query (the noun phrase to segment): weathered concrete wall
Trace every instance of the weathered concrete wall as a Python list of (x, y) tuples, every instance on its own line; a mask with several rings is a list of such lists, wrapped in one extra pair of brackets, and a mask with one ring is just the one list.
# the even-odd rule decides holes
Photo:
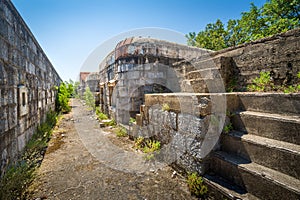
[[(195, 92), (209, 92), (205, 85), (211, 83), (216, 78), (215, 74), (219, 73), (221, 75), (227, 90), (233, 89), (237, 91), (245, 91), (248, 84), (256, 77), (258, 77), (260, 72), (270, 72), (272, 80), (276, 86), (289, 85), (294, 85), (300, 82), (296, 74), (300, 71), (300, 29), (295, 29), (282, 34), (277, 35), (241, 45), (210, 53), (209, 55), (202, 57), (191, 62), (186, 62), (176, 63), (174, 66), (185, 78), (183, 85), (187, 82), (192, 85)], [(187, 90), (183, 86), (183, 91)]]
[(0, 92), (0, 157), (1, 161), (0, 166), (2, 174), (6, 166), (17, 158), (19, 152), (22, 150), (40, 122), (44, 120), (46, 112), (50, 109), (54, 109), (55, 105), (55, 86), (59, 84), (61, 79), (53, 67), (31, 32), (11, 2), (7, 0), (0, 0)]
[(224, 56), (225, 57), (232, 57), (232, 68), (234, 77), (237, 78), (237, 85), (240, 85), (240, 89), (250, 83), (252, 79), (258, 76), (260, 71), (266, 71), (270, 72), (275, 85), (290, 84), (294, 84), (298, 82), (297, 74), (300, 70), (300, 29), (295, 29), (282, 34), (280, 34), (235, 47), (226, 49), (212, 54), (216, 57)]
[(173, 63), (184, 60), (189, 60), (193, 58), (202, 56), (212, 51), (177, 44), (150, 38), (130, 38), (122, 41), (116, 46), (115, 50), (108, 55), (99, 66), (100, 74), (100, 104), (103, 111), (115, 116), (118, 122), (126, 124), (129, 122), (130, 117), (135, 117), (135, 114), (139, 112), (139, 106), (143, 104), (144, 100), (144, 94), (153, 93), (180, 92), (181, 90), (180, 83), (183, 78), (176, 72), (172, 66)]
[(137, 117), (136, 125), (133, 125), (134, 129), (131, 133), (133, 137), (142, 136), (148, 138), (154, 138), (163, 144), (158, 157), (168, 164), (171, 164), (177, 168), (185, 172), (191, 172), (196, 171), (201, 174), (205, 173), (207, 166), (209, 153), (214, 149), (218, 147), (218, 141), (226, 119), (226, 107), (227, 103), (225, 94), (216, 94), (212, 95), (201, 93), (171, 93), (169, 94), (149, 94), (145, 95), (145, 105), (141, 107), (141, 113)]
[(247, 86), (262, 71), (269, 71), (275, 85), (280, 86), (286, 84), (290, 85), (300, 83), (297, 74), (300, 70), (299, 37), (300, 33), (300, 29), (296, 29), (285, 33), (246, 44), (216, 52), (186, 46), (148, 38), (131, 38), (121, 41), (116, 47), (103, 61), (99, 66), (100, 74), (100, 104), (103, 111), (117, 117), (118, 122), (125, 123), (139, 111), (139, 106), (143, 104), (144, 100), (144, 94), (151, 93), (178, 92), (201, 93), (222, 93), (228, 91), (245, 91)]

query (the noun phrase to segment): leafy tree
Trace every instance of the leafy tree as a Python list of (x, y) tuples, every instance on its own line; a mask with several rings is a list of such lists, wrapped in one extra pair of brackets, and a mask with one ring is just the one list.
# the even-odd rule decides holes
[(230, 19), (225, 26), (219, 19), (215, 23), (211, 23), (206, 26), (205, 30), (201, 31), (197, 34), (193, 32), (186, 35), (188, 45), (215, 50), (218, 50), (232, 46), (255, 40), (300, 27), (300, 4), (299, 0), (269, 0), (260, 8), (251, 3), (249, 11), (241, 13), (241, 19)]
[(70, 112), (71, 108), (69, 105), (69, 100), (70, 94), (67, 86), (66, 83), (62, 82), (59, 87), (56, 99), (56, 111), (59, 112), (67, 113)]
[(86, 103), (86, 105), (87, 105), (95, 110), (95, 100), (94, 96), (89, 87), (86, 87), (84, 94), (84, 99)]
[(74, 88), (73, 93), (74, 93), (74, 97), (79, 98), (78, 89), (80, 85), (80, 82), (76, 81), (74, 84)]
[(196, 33), (195, 32), (191, 32), (185, 35), (185, 36), (187, 39), (187, 44), (190, 46), (196, 46), (196, 40), (195, 42), (196, 38)]
[(207, 25), (204, 31), (200, 31), (196, 37), (195, 40), (195, 45), (199, 47), (210, 49), (218, 50), (222, 49), (226, 47), (225, 42), (226, 32), (224, 28), (224, 24), (218, 19), (215, 23), (211, 23)]
[(268, 35), (277, 34), (275, 33), (283, 32), (299, 27), (300, 19), (300, 4), (299, 0), (271, 0), (273, 1), (266, 2), (262, 9), (262, 14), (265, 16), (268, 27), (267, 31), (266, 31)]

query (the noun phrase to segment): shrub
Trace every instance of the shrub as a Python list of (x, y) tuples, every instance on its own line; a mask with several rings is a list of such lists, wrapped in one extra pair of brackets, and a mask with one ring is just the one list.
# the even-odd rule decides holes
[(194, 195), (198, 197), (203, 197), (206, 193), (207, 195), (208, 190), (206, 185), (204, 185), (204, 183), (203, 178), (196, 173), (193, 173), (188, 175), (187, 183), (190, 191), (192, 195)]
[(86, 87), (84, 94), (84, 99), (86, 103), (86, 105), (95, 110), (96, 106), (95, 108), (95, 101), (94, 94), (91, 92), (89, 87)]
[(58, 92), (56, 98), (56, 111), (58, 112), (67, 113), (71, 111), (71, 107), (69, 105), (69, 99), (70, 95), (68, 91), (67, 87), (65, 83), (61, 83), (61, 84), (58, 89)]
[(260, 92), (269, 91), (273, 89), (274, 87), (273, 83), (271, 81), (270, 72), (260, 72), (260, 76), (252, 80), (252, 84), (248, 85), (247, 89), (249, 90), (247, 91), (253, 91)]

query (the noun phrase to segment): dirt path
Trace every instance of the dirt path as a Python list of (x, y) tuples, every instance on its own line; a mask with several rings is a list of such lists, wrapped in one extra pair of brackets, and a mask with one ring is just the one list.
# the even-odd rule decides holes
[(155, 199), (195, 199), (190, 194), (185, 183), (185, 179), (179, 176), (172, 177), (173, 170), (169, 167), (145, 161), (142, 153), (138, 152), (131, 148), (132, 144), (130, 140), (123, 138), (117, 138), (113, 134), (100, 129), (98, 124), (94, 117), (78, 100), (74, 99), (72, 112), (66, 115), (54, 132), (44, 159), (41, 166), (38, 171), (38, 177), (34, 182), (31, 188), (33, 192), (33, 199), (93, 199), (145, 199), (150, 200)]

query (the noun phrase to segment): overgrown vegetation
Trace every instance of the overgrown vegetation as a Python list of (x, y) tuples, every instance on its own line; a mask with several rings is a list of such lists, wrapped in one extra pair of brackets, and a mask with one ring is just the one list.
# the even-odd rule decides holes
[(280, 91), (286, 93), (295, 93), (300, 91), (300, 72), (297, 73), (298, 81), (299, 84), (297, 85), (287, 85), (275, 86), (271, 79), (270, 72), (260, 72), (260, 76), (253, 79), (251, 84), (247, 86), (247, 90), (249, 91), (256, 92), (261, 92), (276, 91)]
[(231, 122), (229, 123), (228, 124), (224, 126), (223, 131), (225, 133), (229, 133), (232, 129), (233, 131), (233, 127)]
[(137, 149), (141, 150), (142, 152), (147, 153), (146, 157), (144, 157), (148, 160), (152, 159), (154, 156), (154, 152), (158, 152), (159, 151), (161, 147), (161, 143), (160, 142), (150, 138), (139, 137), (135, 139), (135, 143), (134, 147)]
[(86, 87), (84, 94), (84, 98), (86, 105), (93, 109), (94, 111), (96, 107), (95, 106), (95, 100), (94, 95), (91, 91), (89, 87)]
[(121, 127), (118, 127), (115, 132), (118, 138), (119, 137), (126, 137), (127, 136), (127, 132), (125, 128)]
[(74, 92), (74, 88), (72, 80), (70, 80), (70, 83), (66, 82), (62, 82), (58, 88), (56, 100), (56, 111), (58, 112), (67, 113), (71, 111), (71, 107), (69, 105), (69, 99), (73, 96)]
[(107, 120), (108, 118), (109, 117), (105, 114), (101, 112), (99, 107), (96, 107), (96, 114), (99, 120)]
[(259, 8), (252, 3), (251, 3), (249, 12), (241, 12), (241, 19), (231, 19), (225, 24), (219, 19), (214, 23), (206, 24), (205, 30), (201, 31), (197, 34), (193, 32), (186, 35), (188, 45), (214, 50), (218, 50), (229, 47), (234, 46), (269, 36), (279, 33), (285, 32), (292, 29), (300, 27), (300, 5), (299, 0), (268, 0), (263, 6)]
[(0, 199), (27, 199), (27, 189), (33, 180), (35, 176), (35, 170), (41, 163), (49, 141), (51, 136), (52, 130), (57, 122), (57, 114), (53, 111), (49, 111), (47, 114), (46, 120), (44, 123), (40, 124), (30, 140), (25, 147), (24, 151), (20, 159), (14, 164), (10, 166), (0, 181)]
[(208, 190), (207, 186), (205, 185), (204, 184), (203, 178), (200, 176), (195, 172), (190, 174), (189, 173), (187, 180), (188, 187), (192, 195), (195, 195), (197, 197), (203, 197), (207, 194)]
[(135, 123), (136, 121), (137, 120), (131, 117), (130, 118), (129, 123)]
[(252, 80), (252, 84), (248, 85), (247, 90), (250, 91), (256, 91), (261, 92), (270, 91), (274, 89), (274, 85), (271, 81), (270, 72), (260, 72), (260, 76), (255, 78)]

